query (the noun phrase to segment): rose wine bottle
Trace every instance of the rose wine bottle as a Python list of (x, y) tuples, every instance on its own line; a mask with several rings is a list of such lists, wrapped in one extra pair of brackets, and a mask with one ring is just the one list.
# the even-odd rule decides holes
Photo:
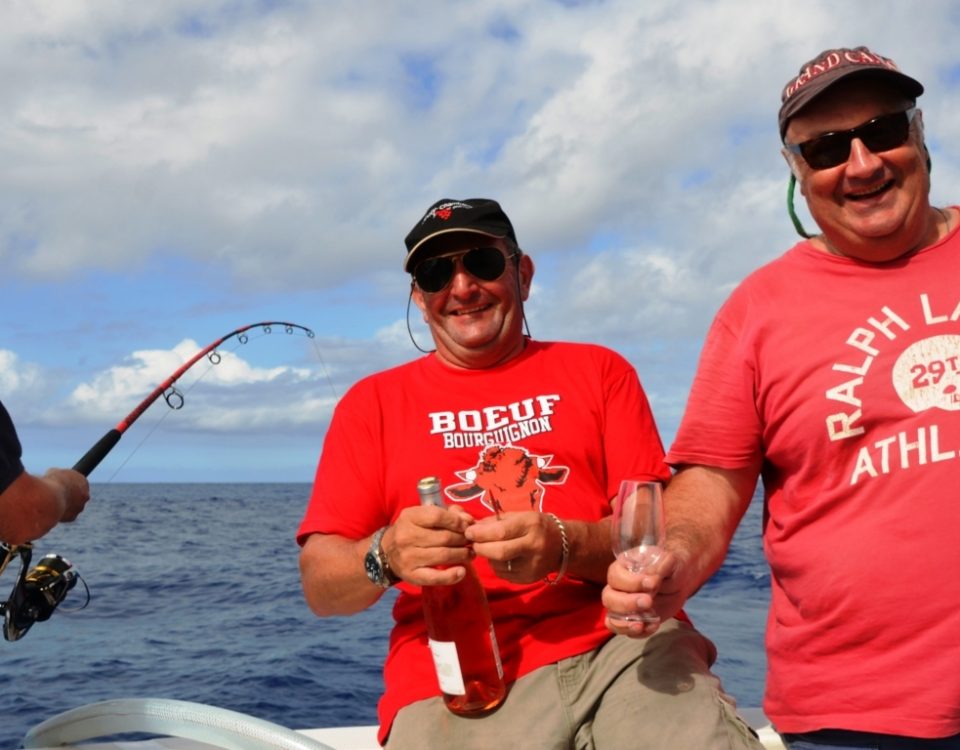
[[(422, 599), (429, 644), (443, 698), (449, 710), (460, 715), (477, 714), (494, 709), (503, 701), (506, 692), (500, 655), (485, 592), (476, 571), (470, 562), (465, 562), (466, 576), (454, 585), (422, 586)], [(433, 476), (419, 480), (417, 487), (421, 503), (446, 507), (441, 496), (439, 480)]]

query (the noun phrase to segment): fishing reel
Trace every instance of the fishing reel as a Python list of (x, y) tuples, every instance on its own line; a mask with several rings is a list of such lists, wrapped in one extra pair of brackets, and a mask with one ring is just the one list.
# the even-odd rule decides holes
[(12, 546), (0, 542), (1, 574), (16, 555), (20, 557), (20, 570), (8, 600), (0, 604), (0, 613), (3, 619), (3, 636), (8, 641), (16, 641), (23, 637), (35, 622), (47, 620), (80, 578), (69, 561), (57, 554), (47, 554), (31, 569), (32, 544)]

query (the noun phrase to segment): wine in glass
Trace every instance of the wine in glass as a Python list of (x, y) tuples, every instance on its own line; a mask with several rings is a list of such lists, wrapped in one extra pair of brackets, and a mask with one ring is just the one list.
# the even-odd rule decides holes
[[(664, 521), (661, 483), (628, 479), (622, 481), (614, 505), (611, 528), (612, 548), (617, 560), (634, 573), (642, 572), (661, 558), (664, 533)], [(609, 617), (623, 621), (658, 622), (660, 617), (651, 611), (643, 613), (626, 614), (610, 612)]]

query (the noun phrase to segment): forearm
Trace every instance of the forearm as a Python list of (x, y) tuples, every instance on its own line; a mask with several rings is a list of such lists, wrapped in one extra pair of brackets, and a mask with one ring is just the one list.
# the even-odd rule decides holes
[(53, 528), (64, 516), (67, 506), (67, 489), (56, 478), (38, 477), (24, 471), (0, 497), (0, 539), (12, 545), (23, 544), (41, 537)]
[(666, 545), (678, 558), (682, 574), (677, 582), (685, 599), (692, 595), (721, 567), (736, 528), (748, 506), (756, 485), (758, 469), (754, 467), (732, 470), (726, 470), (703, 466), (688, 466), (680, 470), (669, 483), (665, 496)]
[[(590, 522), (568, 519), (562, 520), (566, 533), (568, 544), (568, 554), (567, 565), (564, 575), (573, 578), (601, 583), (605, 583), (607, 569), (613, 557), (610, 538), (610, 522), (609, 517), (597, 522)], [(562, 563), (562, 537), (557, 540), (558, 552), (555, 558), (557, 563), (552, 570), (554, 574), (558, 572)]]
[[(383, 534), (380, 545), (386, 564), (394, 578), (416, 585), (451, 585), (465, 576), (464, 563), (473, 556), (463, 532), (474, 520), (460, 508), (447, 509), (418, 505), (405, 508)], [(373, 534), (359, 541), (337, 535), (315, 533), (306, 540), (300, 555), (301, 578), (306, 600), (312, 611), (321, 616), (354, 614), (370, 606), (380, 598), (384, 589), (367, 577), (364, 559), (371, 545)]]
[(302, 585), (307, 604), (314, 613), (321, 617), (354, 614), (367, 608), (376, 602), (383, 593), (383, 589), (370, 581), (365, 572), (364, 559), (371, 539), (353, 540), (334, 535), (313, 534), (304, 542), (299, 561)]

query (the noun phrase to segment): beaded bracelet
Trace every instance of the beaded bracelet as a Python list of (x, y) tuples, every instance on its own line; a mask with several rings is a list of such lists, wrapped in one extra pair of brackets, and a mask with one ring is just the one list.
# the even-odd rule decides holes
[(543, 580), (550, 585), (556, 585), (565, 575), (569, 560), (569, 545), (565, 525), (555, 514), (551, 513), (545, 514), (550, 517), (556, 524), (560, 532), (561, 537), (562, 553), (560, 565), (555, 577), (551, 579), (549, 573)]

